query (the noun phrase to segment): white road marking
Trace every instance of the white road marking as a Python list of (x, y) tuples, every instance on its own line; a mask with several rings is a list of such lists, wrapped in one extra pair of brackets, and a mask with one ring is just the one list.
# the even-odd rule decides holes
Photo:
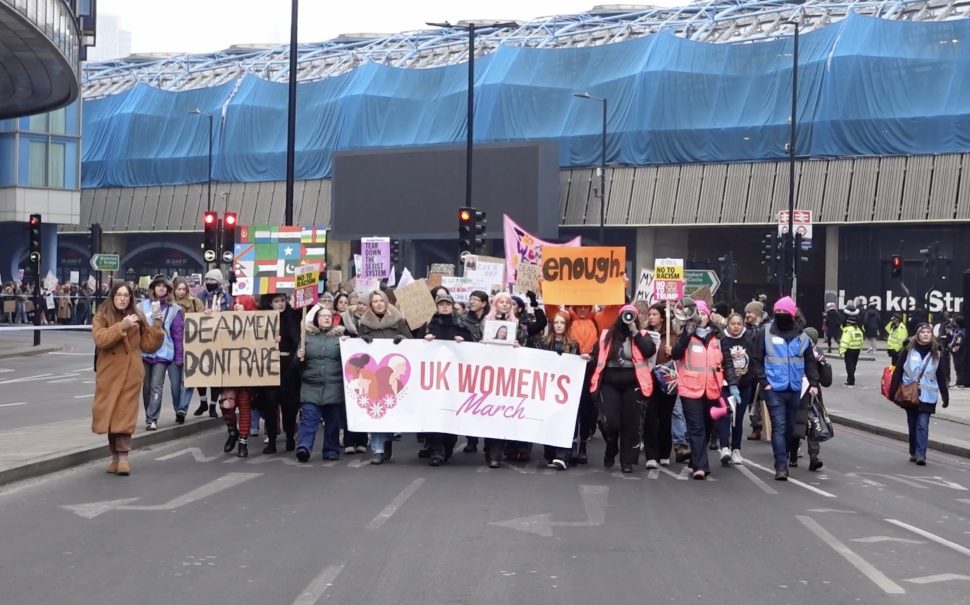
[(957, 580), (965, 580), (970, 581), (970, 576), (951, 573), (943, 573), (945, 574), (940, 574), (914, 578), (904, 580), (904, 581), (919, 584), (926, 584)]
[(853, 539), (852, 542), (866, 543), (870, 544), (888, 542), (893, 542), (907, 544), (926, 544), (925, 541), (885, 536), (872, 536), (870, 537)]
[(93, 392), (92, 394), (85, 394), (72, 397), (75, 399), (88, 398), (89, 398), (94, 396)]
[(418, 478), (411, 482), (406, 488), (394, 498), (390, 504), (386, 507), (366, 525), (366, 529), (371, 530), (376, 530), (381, 528), (393, 515), (417, 490), (425, 482), (425, 478)]
[(0, 374), (13, 372), (15, 371), (14, 369), (4, 368), (0, 368)]
[(641, 477), (630, 474), (626, 474), (619, 472), (613, 472), (610, 476), (623, 480), (630, 480), (639, 481), (643, 479)]
[(0, 408), (5, 407), (11, 407), (25, 405), (28, 403), (26, 402), (16, 402), (14, 403), (0, 404)]
[(652, 469), (648, 471), (648, 479), (653, 480), (655, 480), (659, 478), (660, 474), (660, 470), (658, 469)]
[(348, 468), (353, 468), (357, 469), (370, 464), (368, 459), (360, 459), (351, 460), (347, 465)]
[(586, 520), (568, 522), (552, 521), (552, 513), (546, 513), (540, 514), (498, 522), (492, 522), (489, 524), (546, 537), (554, 537), (553, 527), (596, 527), (605, 524), (609, 490), (609, 486), (585, 485), (579, 485), (580, 493), (586, 515)]
[(293, 605), (315, 605), (322, 596), (323, 596), (344, 567), (343, 565), (326, 567), (318, 574), (293, 602)]
[[(803, 488), (818, 494), (819, 495), (830, 498), (837, 498), (836, 495), (807, 484), (793, 478), (789, 477), (787, 482)], [(775, 472), (759, 464), (753, 462), (749, 460), (745, 460), (745, 464), (752, 466), (772, 475), (774, 475)]]
[(734, 467), (742, 474), (749, 479), (763, 491), (767, 494), (773, 495), (777, 495), (778, 493), (775, 489), (771, 487), (753, 473), (753, 472), (742, 464)]
[(970, 549), (945, 539), (932, 533), (909, 524), (893, 519), (885, 519), (887, 522), (922, 536), (928, 539), (964, 555), (970, 556)]
[(963, 503), (970, 504), (970, 499), (957, 499), (957, 501)]
[[(686, 472), (682, 472), (679, 474), (673, 472), (666, 468), (662, 467), (657, 469), (662, 473), (672, 477), (676, 479), (685, 481), (688, 479), (688, 475)], [(682, 468), (685, 470), (688, 468), (686, 466)]]
[(934, 486), (944, 487), (958, 491), (968, 491), (967, 488), (957, 483), (950, 481), (938, 476), (922, 476), (900, 475), (900, 477), (904, 477)]
[(189, 454), (197, 462), (204, 463), (212, 461), (222, 457), (222, 455), (218, 454), (210, 456), (205, 456), (200, 447), (189, 447), (177, 451), (154, 459), (158, 461), (167, 461), (182, 455)]
[(50, 373), (43, 374), (32, 376), (18, 378), (2, 381), (0, 381), (0, 384), (12, 384), (16, 383), (27, 382), (44, 379), (53, 375)]
[(808, 509), (808, 512), (823, 513), (835, 513), (852, 514), (856, 514), (857, 511), (829, 508), (816, 508), (814, 509)]
[(306, 468), (310, 468), (310, 465), (302, 463), (293, 458), (282, 456), (271, 456), (268, 455), (264, 456), (260, 456), (247, 460), (246, 463), (251, 465), (268, 463), (273, 462), (278, 462), (285, 465)]
[(905, 594), (905, 590), (853, 551), (810, 517), (796, 514), (797, 519), (807, 528), (867, 577), (881, 589), (888, 594)]

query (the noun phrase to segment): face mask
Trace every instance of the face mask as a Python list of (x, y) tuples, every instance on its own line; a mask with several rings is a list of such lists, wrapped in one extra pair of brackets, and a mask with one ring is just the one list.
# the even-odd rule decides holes
[(786, 314), (780, 313), (776, 316), (775, 320), (780, 329), (787, 330), (794, 326), (794, 318)]
[(218, 290), (219, 285), (216, 283), (206, 283), (205, 286), (206, 290), (211, 293), (216, 291), (217, 290)]

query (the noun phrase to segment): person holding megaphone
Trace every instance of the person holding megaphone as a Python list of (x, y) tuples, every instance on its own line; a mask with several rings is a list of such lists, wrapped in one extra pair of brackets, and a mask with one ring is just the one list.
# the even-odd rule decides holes
[(708, 456), (706, 427), (709, 410), (715, 406), (720, 407), (721, 388), (724, 383), (723, 362), (718, 329), (711, 322), (711, 311), (705, 301), (686, 298), (679, 305), (685, 321), (684, 327), (677, 341), (672, 348), (671, 357), (677, 362), (678, 388), (687, 425), (688, 440), (691, 452), (690, 466), (694, 479), (703, 480), (711, 473)]
[(653, 383), (649, 361), (656, 351), (656, 346), (645, 330), (640, 330), (637, 323), (638, 317), (637, 309), (631, 305), (624, 305), (609, 329), (601, 332), (599, 340), (594, 346), (591, 357), (597, 361), (590, 383), (590, 391), (599, 400), (599, 423), (607, 445), (603, 463), (606, 468), (612, 468), (619, 453), (622, 473), (632, 473), (639, 457), (644, 400), (652, 395)]

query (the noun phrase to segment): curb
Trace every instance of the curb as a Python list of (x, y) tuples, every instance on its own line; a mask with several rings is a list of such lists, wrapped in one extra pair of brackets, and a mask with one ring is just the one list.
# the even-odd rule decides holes
[[(832, 421), (852, 428), (904, 442), (909, 443), (908, 432), (875, 424), (876, 423), (842, 415), (830, 411), (829, 416)], [(928, 447), (949, 454), (970, 459), (970, 447), (963, 446), (930, 438), (928, 442)]]
[[(103, 444), (55, 453), (23, 465), (0, 471), (0, 486), (22, 480), (34, 478), (84, 464), (91, 461), (107, 457), (110, 453), (106, 442)], [(208, 418), (200, 421), (150, 432), (136, 433), (132, 438), (132, 449), (163, 443), (192, 435), (225, 425), (222, 420)]]
[(37, 355), (60, 351), (63, 347), (59, 345), (40, 345), (42, 346), (30, 347), (24, 347), (0, 352), (0, 359)]

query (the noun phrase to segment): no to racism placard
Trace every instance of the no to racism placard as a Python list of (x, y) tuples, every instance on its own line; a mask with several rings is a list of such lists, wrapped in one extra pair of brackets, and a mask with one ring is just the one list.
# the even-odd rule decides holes
[(542, 250), (542, 295), (545, 304), (564, 305), (610, 305), (623, 304), (625, 300), (625, 285), (624, 278), (626, 249), (622, 247), (578, 247), (544, 246)]
[(278, 311), (224, 312), (207, 315), (203, 313), (186, 313), (184, 324), (185, 387), (221, 387), (280, 386), (280, 362), (279, 349), (274, 337), (279, 333), (280, 315)]
[(397, 345), (388, 340), (375, 340), (369, 344), (359, 339), (341, 341), (349, 430), (361, 432), (437, 432), (512, 440), (566, 447), (571, 447), (586, 364), (580, 357), (526, 348), (510, 349), (504, 346), (475, 343), (406, 340)]

